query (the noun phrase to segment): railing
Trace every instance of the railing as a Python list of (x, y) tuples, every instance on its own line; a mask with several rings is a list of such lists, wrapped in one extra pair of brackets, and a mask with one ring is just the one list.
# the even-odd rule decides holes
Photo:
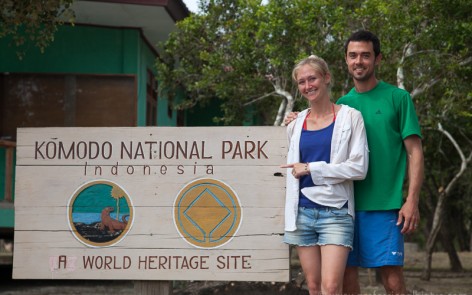
[[(4, 140), (0, 140), (0, 147), (6, 150), (5, 156), (5, 160), (4, 199), (0, 203), (0, 210), (13, 208), (13, 187), (14, 151), (16, 147), (16, 143), (12, 141)], [(13, 265), (13, 237), (11, 233), (2, 229), (0, 232), (0, 265)]]
[(5, 140), (0, 140), (0, 147), (6, 147), (5, 162), (5, 177), (4, 181), (5, 185), (4, 190), (4, 202), (8, 202), (12, 203), (13, 201), (13, 173), (14, 166), (13, 164), (14, 154), (14, 150), (16, 147), (16, 142)]

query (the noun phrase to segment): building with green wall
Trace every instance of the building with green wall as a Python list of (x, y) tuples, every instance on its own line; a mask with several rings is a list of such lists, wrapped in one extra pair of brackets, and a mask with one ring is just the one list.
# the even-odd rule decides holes
[(171, 104), (183, 98), (178, 96), (169, 101), (168, 97), (159, 97), (158, 92), (159, 86), (155, 78), (156, 73), (155, 62), (159, 56), (158, 43), (166, 40), (170, 32), (176, 29), (175, 23), (189, 15), (188, 9), (181, 0), (167, 1), (100, 0), (86, 1), (74, 1), (72, 8), (75, 14), (74, 24), (67, 24), (60, 26), (54, 37), (54, 41), (42, 52), (32, 45), (28, 46), (22, 59), (18, 58), (18, 49), (9, 37), (0, 38), (0, 238), (12, 238), (13, 228), (14, 172), (16, 129), (23, 127), (106, 127), (129, 126), (186, 126), (184, 113), (173, 109)]

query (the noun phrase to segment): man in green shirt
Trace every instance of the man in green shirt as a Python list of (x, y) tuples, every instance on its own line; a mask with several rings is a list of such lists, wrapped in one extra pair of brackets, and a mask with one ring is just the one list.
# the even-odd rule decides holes
[[(370, 153), (369, 170), (366, 179), (355, 183), (356, 228), (354, 249), (350, 254), (344, 280), (343, 293), (348, 294), (359, 294), (358, 267), (379, 268), (383, 284), (388, 294), (407, 294), (403, 275), (404, 245), (403, 236), (416, 230), (420, 218), (418, 206), (420, 189), (423, 181), (423, 156), (420, 129), (414, 106), (408, 92), (379, 80), (375, 77), (375, 66), (380, 63), (382, 56), (380, 52), (380, 40), (369, 31), (358, 31), (351, 35), (345, 45), (345, 60), (354, 82), (354, 88), (346, 95), (340, 98), (337, 103), (349, 105), (362, 113), (365, 123)], [(408, 193), (403, 203), (402, 188), (408, 166)]]

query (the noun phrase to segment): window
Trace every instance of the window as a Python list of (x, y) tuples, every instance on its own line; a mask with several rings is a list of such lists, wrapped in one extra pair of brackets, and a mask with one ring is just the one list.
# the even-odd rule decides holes
[(157, 126), (157, 99), (158, 87), (156, 78), (152, 71), (148, 69), (147, 71), (146, 92), (146, 126)]
[(21, 127), (62, 127), (66, 126), (87, 127), (104, 127), (137, 126), (137, 101), (136, 80), (134, 75), (112, 75), (64, 74), (18, 73), (10, 73), (8, 74), (0, 74), (0, 138), (16, 141), (16, 128)]

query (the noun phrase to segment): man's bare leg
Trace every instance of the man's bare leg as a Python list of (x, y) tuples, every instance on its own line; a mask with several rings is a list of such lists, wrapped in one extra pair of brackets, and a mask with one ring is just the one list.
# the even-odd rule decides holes
[(408, 293), (407, 292), (403, 274), (403, 267), (399, 266), (382, 266), (380, 270), (382, 281), (387, 294), (403, 295)]
[(358, 276), (358, 267), (347, 266), (345, 271), (344, 273), (343, 290), (343, 294), (348, 295), (356, 295), (360, 294), (360, 288)]

